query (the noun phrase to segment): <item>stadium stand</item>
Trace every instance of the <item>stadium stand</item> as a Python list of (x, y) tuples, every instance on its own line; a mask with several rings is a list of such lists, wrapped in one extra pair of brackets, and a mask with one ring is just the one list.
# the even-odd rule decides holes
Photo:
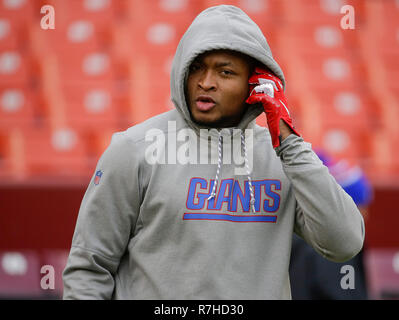
[(21, 298), (38, 299), (42, 293), (40, 286), (40, 261), (36, 252), (29, 250), (25, 250), (23, 251), (10, 251), (0, 252), (0, 259), (1, 263), (0, 270), (0, 297), (9, 299)]
[(370, 295), (372, 299), (399, 299), (399, 251), (394, 249), (369, 249), (366, 254), (366, 260), (368, 268), (367, 279)]
[[(63, 186), (71, 181), (79, 181), (76, 188), (83, 190), (92, 175), (96, 163), (110, 141), (112, 134), (172, 108), (169, 74), (173, 56), (179, 40), (196, 15), (207, 7), (220, 4), (232, 4), (240, 7), (252, 17), (266, 35), (275, 57), (284, 70), (287, 81), (286, 92), (295, 123), (306, 140), (340, 158), (344, 157), (361, 165), (375, 187), (397, 191), (399, 187), (399, 81), (399, 2), (394, 0), (303, 0), (97, 0), (0, 0), (0, 187), (24, 195), (27, 191), (22, 186)], [(36, 250), (47, 249), (28, 246), (35, 235), (33, 231), (20, 232), (15, 228), (15, 236), (25, 239), (27, 246), (13, 245), (12, 240), (1, 237), (0, 297), (60, 297), (62, 288), (49, 293), (39, 289), (41, 264), (57, 265), (57, 288), (61, 288), (60, 275), (70, 238), (53, 242), (55, 246), (39, 256)], [(367, 244), (371, 249), (367, 262), (370, 269), (370, 289), (375, 299), (393, 298), (398, 289), (397, 249), (399, 240), (383, 234), (377, 227), (375, 215), (382, 215), (389, 225), (396, 223), (393, 204), (383, 203), (379, 190), (372, 208), (374, 213), (367, 225), (371, 241)], [(355, 8), (355, 30), (343, 29), (340, 24), (343, 6), (349, 4)], [(39, 11), (43, 5), (52, 5), (55, 11), (55, 29), (41, 29), (43, 14)], [(27, 212), (21, 209), (3, 216), (2, 224), (11, 226)], [(264, 116), (257, 118), (258, 124), (267, 125)], [(394, 260), (396, 268), (383, 269)], [(378, 243), (376, 235), (389, 239)], [(74, 222), (77, 209), (68, 218)], [(72, 225), (67, 236), (72, 236)]]

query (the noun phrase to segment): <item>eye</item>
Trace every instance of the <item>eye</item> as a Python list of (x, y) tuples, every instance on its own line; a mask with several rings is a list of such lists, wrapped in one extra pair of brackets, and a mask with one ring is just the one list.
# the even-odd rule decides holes
[(191, 64), (189, 68), (190, 73), (191, 72), (194, 72), (200, 69), (201, 67), (202, 66), (198, 63), (195, 62)]
[(230, 70), (224, 69), (221, 71), (222, 74), (227, 76), (234, 75), (234, 72)]

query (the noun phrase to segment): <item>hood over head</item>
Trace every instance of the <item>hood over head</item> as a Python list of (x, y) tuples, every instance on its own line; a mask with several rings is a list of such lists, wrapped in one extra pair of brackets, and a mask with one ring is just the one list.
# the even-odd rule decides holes
[[(171, 94), (172, 100), (175, 106), (190, 126), (194, 129), (204, 128), (192, 121), (185, 97), (185, 88), (190, 65), (196, 57), (204, 52), (221, 49), (226, 49), (236, 51), (252, 57), (267, 67), (277, 76), (281, 79), (285, 88), (285, 80), (284, 75), (280, 67), (274, 59), (265, 37), (260, 29), (254, 21), (243, 11), (235, 6), (227, 5), (221, 5), (206, 9), (196, 17), (181, 39), (176, 51), (172, 65), (171, 76)], [(243, 129), (260, 114), (264, 110), (258, 105), (249, 105), (246, 113), (237, 127)]]

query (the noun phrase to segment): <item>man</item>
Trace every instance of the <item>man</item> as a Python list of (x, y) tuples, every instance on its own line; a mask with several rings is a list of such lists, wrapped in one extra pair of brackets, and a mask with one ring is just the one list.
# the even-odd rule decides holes
[[(298, 300), (363, 300), (368, 299), (366, 272), (363, 260), (363, 254), (364, 248), (353, 258), (343, 263), (338, 263), (326, 260), (318, 254), (300, 238), (294, 235), (291, 255), (290, 270), (289, 268), (292, 293), (292, 298)], [(367, 221), (368, 207), (372, 201), (373, 197), (373, 191), (369, 181), (359, 166), (355, 165), (344, 159), (336, 160), (325, 152), (320, 150), (315, 151), (319, 157), (327, 167), (336, 180), (342, 187), (352, 198), (358, 207), (363, 216), (364, 220)]]
[[(88, 188), (81, 205), (68, 262), (63, 274), (65, 299), (291, 299), (288, 271), (293, 230), (302, 237), (327, 259), (344, 261), (356, 255), (362, 247), (364, 236), (363, 220), (352, 199), (339, 187), (326, 168), (292, 125), (284, 93), (285, 79), (282, 71), (274, 59), (265, 38), (256, 24), (241, 10), (233, 6), (223, 5), (206, 9), (193, 22), (181, 39), (174, 58), (171, 75), (171, 93), (176, 109), (157, 116), (116, 135), (98, 163), (95, 177)], [(200, 161), (180, 163), (176, 143), (182, 132), (190, 132), (187, 151), (198, 151)], [(229, 164), (229, 156), (238, 154), (243, 154), (245, 169), (240, 171), (236, 162)], [(264, 111), (267, 116), (269, 131), (256, 125), (255, 118)], [(239, 149), (229, 146), (238, 139), (241, 143)], [(210, 146), (211, 154), (204, 155)]]

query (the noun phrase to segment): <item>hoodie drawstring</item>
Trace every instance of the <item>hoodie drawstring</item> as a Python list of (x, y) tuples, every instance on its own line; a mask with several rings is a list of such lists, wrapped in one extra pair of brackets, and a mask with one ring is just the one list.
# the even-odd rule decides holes
[(216, 186), (218, 183), (219, 175), (221, 166), (222, 156), (222, 136), (219, 132), (218, 145), (218, 162), (216, 174), (213, 187), (210, 196), (208, 197), (208, 201), (215, 197), (216, 195), (215, 190), (216, 192)]
[[(244, 152), (244, 157), (245, 165), (247, 173), (248, 182), (250, 194), (250, 205), (253, 212), (254, 213), (256, 213), (254, 203), (255, 205), (255, 199), (252, 182), (250, 174), (250, 169), (249, 169), (247, 152), (246, 148), (245, 139), (243, 132), (241, 132), (241, 145)], [(210, 195), (207, 200), (209, 201), (210, 200), (216, 196), (216, 187), (218, 183), (221, 166), (222, 158), (222, 136), (219, 132), (218, 147), (218, 162), (216, 174), (213, 187)]]
[(244, 153), (244, 157), (245, 165), (247, 173), (248, 182), (250, 194), (250, 203), (253, 213), (255, 213), (255, 205), (254, 207), (255, 199), (254, 194), (251, 177), (250, 175), (250, 171), (248, 163), (248, 159), (245, 141), (245, 138), (243, 132), (241, 132), (241, 143)]

